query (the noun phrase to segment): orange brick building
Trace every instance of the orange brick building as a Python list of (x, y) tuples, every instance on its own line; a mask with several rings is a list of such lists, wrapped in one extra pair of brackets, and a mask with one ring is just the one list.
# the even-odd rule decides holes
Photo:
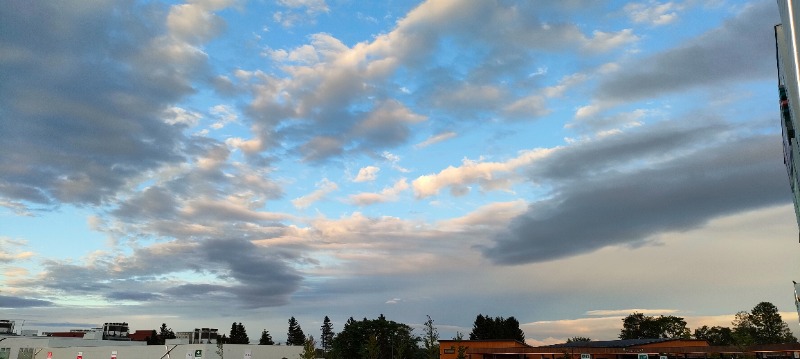
[(440, 340), (440, 359), (456, 359), (460, 347), (464, 348), (467, 359), (660, 359), (679, 359), (716, 357), (726, 359), (744, 354), (759, 358), (800, 358), (800, 344), (782, 344), (753, 346), (749, 347), (711, 346), (704, 340), (678, 339), (642, 339), (578, 342), (536, 347), (515, 340)]

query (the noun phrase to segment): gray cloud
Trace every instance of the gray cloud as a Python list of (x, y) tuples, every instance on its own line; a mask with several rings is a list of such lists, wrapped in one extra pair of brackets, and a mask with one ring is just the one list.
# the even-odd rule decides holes
[(622, 64), (622, 70), (601, 83), (596, 91), (596, 97), (605, 100), (627, 100), (658, 96), (668, 93), (697, 87), (729, 82), (736, 80), (761, 79), (775, 77), (774, 42), (773, 25), (780, 22), (775, 4), (768, 2), (755, 2), (744, 9), (738, 16), (727, 21), (721, 26), (677, 48)]
[(110, 300), (121, 300), (144, 301), (153, 301), (162, 299), (162, 296), (154, 293), (150, 293), (135, 291), (115, 291), (109, 293), (104, 296)]
[(54, 304), (52, 302), (43, 300), (26, 298), (8, 296), (0, 295), (0, 308), (21, 308), (40, 307), (44, 307), (51, 306)]
[[(256, 246), (247, 239), (216, 239), (193, 242), (170, 242), (135, 249), (133, 255), (97, 257), (85, 266), (49, 261), (44, 263), (44, 271), (38, 280), (27, 281), (20, 284), (32, 287), (38, 286), (61, 291), (69, 295), (82, 293), (99, 294), (111, 299), (120, 300), (153, 301), (167, 295), (176, 300), (187, 299), (196, 295), (214, 294), (204, 298), (210, 301), (229, 301), (233, 299), (245, 308), (258, 308), (288, 304), (289, 296), (297, 290), (303, 278), (289, 263), (301, 259), (291, 251)], [(227, 284), (190, 284), (177, 279), (165, 280), (163, 276), (188, 271), (215, 277)], [(130, 291), (135, 286), (140, 290)]]
[(753, 209), (787, 203), (790, 198), (782, 164), (779, 137), (772, 135), (756, 135), (728, 141), (667, 160), (660, 165), (631, 171), (617, 170), (556, 186), (552, 197), (531, 204), (526, 213), (512, 221), (509, 230), (497, 237), (494, 246), (483, 250), (484, 255), (497, 263), (512, 264), (547, 261), (593, 251), (607, 246), (643, 244), (655, 234), (696, 228), (717, 217)]
[[(0, 3), (0, 70), (0, 126), (4, 135), (0, 139), (0, 147), (6, 149), (0, 159), (0, 196), (40, 204), (77, 203), (98, 204), (108, 199), (139, 174), (166, 164), (183, 160), (182, 143), (186, 140), (179, 125), (169, 125), (161, 119), (164, 109), (193, 91), (191, 81), (208, 76), (205, 55), (165, 35), (164, 20), (165, 7), (157, 5), (139, 5), (129, 2), (103, 1), (88, 3), (32, 3), (13, 0)], [(184, 51), (170, 52), (182, 47)]]

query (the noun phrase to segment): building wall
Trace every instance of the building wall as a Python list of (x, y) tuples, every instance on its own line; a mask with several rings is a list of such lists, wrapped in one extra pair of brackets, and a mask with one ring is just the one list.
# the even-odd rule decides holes
[(800, 37), (798, 33), (798, 21), (800, 21), (800, 8), (796, 7), (793, 0), (777, 0), (781, 20), (781, 24), (775, 27), (776, 51), (778, 66), (778, 85), (785, 88), (788, 101), (789, 112), (788, 121), (783, 112), (780, 112), (783, 136), (784, 158), (792, 191), (798, 225), (800, 225), (800, 181), (798, 174), (800, 167), (800, 147), (797, 142), (798, 136), (797, 118), (800, 113), (800, 79), (798, 75), (800, 71), (800, 55), (798, 51), (798, 41)]
[[(40, 337), (45, 340), (35, 340), (13, 337), (6, 337), (0, 344), (0, 349), (7, 349), (8, 357), (3, 359), (128, 359), (281, 359), (297, 359), (302, 352), (302, 346), (276, 346), (227, 344), (223, 346), (222, 355), (217, 354), (219, 348), (214, 344), (156, 345), (147, 346), (142, 342), (125, 342), (94, 340), (72, 339), (67, 338), (52, 340)], [(195, 356), (196, 350), (200, 350), (199, 357)]]

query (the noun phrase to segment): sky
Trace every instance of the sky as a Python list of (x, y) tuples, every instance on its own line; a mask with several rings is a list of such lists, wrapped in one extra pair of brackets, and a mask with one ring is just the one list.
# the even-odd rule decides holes
[(694, 0), (658, 1), (511, 1), (195, 0), (167, 2), (136, 0), (0, 1), (0, 318), (16, 320), (18, 329), (61, 331), (123, 321), (135, 329), (154, 329), (165, 323), (177, 332), (212, 326), (226, 333), (232, 322), (242, 322), (254, 342), (264, 328), (279, 342), (285, 341), (289, 317), (294, 316), (306, 333), (317, 336), (324, 317), (329, 316), (337, 332), (349, 317), (375, 319), (381, 314), (421, 330), (429, 314), (444, 340), (470, 331), (477, 314), (518, 318), (530, 344), (553, 344), (577, 335), (604, 341), (617, 338), (625, 316), (634, 312), (685, 317), (691, 330), (703, 325), (730, 326), (734, 315), (766, 300), (776, 305), (793, 330), (800, 333), (791, 280), (800, 280), (798, 233), (781, 147), (773, 26), (780, 21), (774, 1)]

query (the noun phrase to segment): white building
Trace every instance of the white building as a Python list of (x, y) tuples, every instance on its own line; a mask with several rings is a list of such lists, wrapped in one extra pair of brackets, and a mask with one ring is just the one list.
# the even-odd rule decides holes
[(76, 338), (38, 337), (0, 336), (0, 359), (160, 359), (299, 359), (303, 349), (299, 346), (280, 346), (227, 344), (222, 347), (222, 352), (216, 344), (184, 344), (148, 345), (144, 342), (130, 341), (98, 340)]

